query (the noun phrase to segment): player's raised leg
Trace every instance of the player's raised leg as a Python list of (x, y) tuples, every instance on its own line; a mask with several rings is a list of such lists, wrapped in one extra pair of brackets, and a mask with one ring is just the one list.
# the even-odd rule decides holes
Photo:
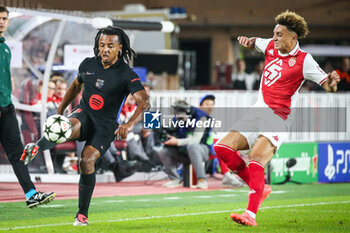
[(240, 176), (247, 185), (249, 185), (249, 172), (245, 162), (241, 157), (238, 150), (245, 150), (249, 149), (248, 143), (245, 137), (237, 131), (233, 131), (228, 133), (222, 138), (214, 145), (214, 149), (219, 158), (227, 164), (231, 171), (236, 172), (238, 176)]
[[(38, 153), (52, 148), (56, 146), (57, 143), (52, 142), (47, 139), (43, 136), (35, 143), (29, 143), (25, 146), (20, 160), (24, 162), (25, 165), (29, 163)], [(68, 141), (77, 139), (80, 137), (80, 133), (81, 123), (78, 119), (74, 118), (69, 118), (70, 123), (71, 121), (72, 128), (72, 132), (71, 136), (66, 140)]]

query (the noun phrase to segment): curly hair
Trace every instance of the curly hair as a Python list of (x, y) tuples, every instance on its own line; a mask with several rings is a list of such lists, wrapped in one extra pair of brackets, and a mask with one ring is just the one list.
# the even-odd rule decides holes
[(94, 51), (94, 52), (96, 59), (99, 55), (100, 57), (99, 50), (99, 41), (101, 34), (110, 35), (117, 35), (119, 38), (119, 43), (123, 45), (121, 53), (117, 56), (123, 58), (127, 63), (135, 57), (136, 57), (136, 53), (135, 52), (131, 47), (129, 38), (122, 28), (115, 27), (111, 26), (107, 26), (107, 27), (99, 29), (95, 38)]
[(298, 38), (304, 38), (309, 34), (309, 30), (306, 22), (304, 18), (294, 12), (287, 10), (286, 11), (282, 13), (275, 17), (275, 22), (278, 24), (285, 26), (290, 31), (291, 31), (295, 32), (298, 36)]

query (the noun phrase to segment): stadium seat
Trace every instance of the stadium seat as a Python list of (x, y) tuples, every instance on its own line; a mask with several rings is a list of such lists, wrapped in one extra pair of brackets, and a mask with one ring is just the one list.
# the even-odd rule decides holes
[[(21, 129), (24, 141), (24, 145), (25, 144), (38, 140), (40, 135), (39, 134), (39, 130), (35, 121), (34, 117), (34, 113), (29, 111), (20, 111), (21, 119), (22, 117), (22, 122)], [(28, 79), (24, 81), (21, 87), (21, 89), (20, 102), (24, 104), (30, 105), (31, 101), (34, 99), (35, 95), (39, 89), (38, 87), (39, 85), (39, 81), (28, 78)]]

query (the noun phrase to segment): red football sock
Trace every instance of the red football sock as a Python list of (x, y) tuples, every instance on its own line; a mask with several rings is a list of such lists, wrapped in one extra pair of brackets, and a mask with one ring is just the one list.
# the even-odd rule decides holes
[(237, 175), (249, 186), (250, 180), (250, 175), (249, 170), (247, 166), (242, 167), (239, 171), (238, 169)]
[(257, 162), (253, 160), (249, 162), (249, 175), (250, 173), (249, 193), (248, 208), (246, 209), (256, 214), (258, 210), (259, 207), (259, 203), (261, 199), (264, 188), (265, 183), (264, 170), (264, 166), (258, 162)]
[(225, 173), (229, 172), (229, 169), (227, 165), (224, 161), (221, 160), (223, 159), (217, 158), (219, 162), (219, 165), (221, 170), (221, 174), (225, 174)]
[(229, 169), (230, 168), (233, 172), (237, 172), (237, 175), (241, 177), (248, 186), (249, 184), (249, 180), (250, 176), (249, 175), (249, 171), (244, 160), (241, 157), (239, 152), (234, 150), (231, 148), (223, 144), (216, 144), (215, 146), (214, 144), (214, 149), (219, 159), (220, 159), (226, 163)]

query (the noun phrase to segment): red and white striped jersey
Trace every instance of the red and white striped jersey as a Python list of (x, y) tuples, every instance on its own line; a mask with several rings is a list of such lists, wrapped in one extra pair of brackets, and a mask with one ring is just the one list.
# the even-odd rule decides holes
[(259, 97), (256, 106), (267, 106), (273, 110), (275, 114), (279, 115), (282, 119), (286, 120), (289, 116), (291, 112), (291, 108), (296, 106), (297, 99), (299, 90), (306, 78), (307, 79), (313, 81), (321, 85), (326, 81), (327, 75), (319, 66), (310, 54), (301, 50), (298, 43), (292, 51), (287, 54), (283, 54), (274, 48), (274, 41), (271, 39), (266, 39), (256, 38), (255, 45), (256, 50), (265, 54), (265, 65), (261, 80), (259, 92)]

